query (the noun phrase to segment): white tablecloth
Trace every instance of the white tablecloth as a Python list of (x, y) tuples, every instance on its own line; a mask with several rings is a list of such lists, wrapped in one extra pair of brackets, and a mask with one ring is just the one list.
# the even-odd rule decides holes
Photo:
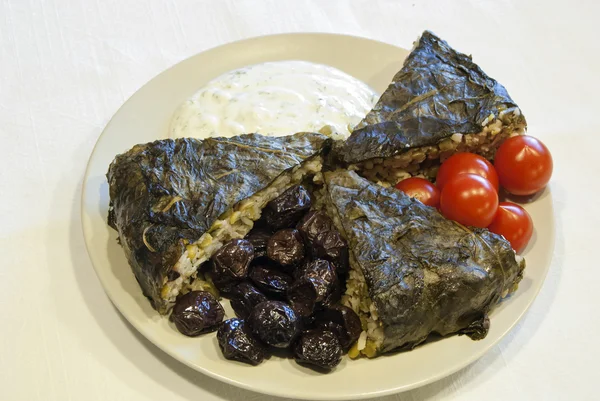
[(186, 368), (141, 337), (117, 312), (103, 292), (86, 253), (80, 225), (80, 189), (86, 161), (105, 124), (125, 100), (153, 76), (188, 56), (230, 41), (259, 35), (295, 31), (323, 31), (365, 36), (409, 48), (422, 29), (431, 29), (460, 49), (472, 52), (485, 70), (505, 84), (527, 115), (530, 133), (542, 139), (554, 153), (555, 169), (552, 184), (557, 223), (557, 239), (551, 271), (539, 296), (520, 324), (496, 347), (475, 364), (437, 383), (384, 400), (598, 400), (598, 385), (600, 277), (598, 257), (600, 217), (595, 207), (600, 191), (597, 150), (600, 146), (600, 110), (599, 1), (583, 0), (358, 1), (294, 0), (251, 1), (131, 0), (1, 0), (0, 5), (0, 253), (0, 399), (9, 401), (136, 400), (274, 400), (226, 385)]

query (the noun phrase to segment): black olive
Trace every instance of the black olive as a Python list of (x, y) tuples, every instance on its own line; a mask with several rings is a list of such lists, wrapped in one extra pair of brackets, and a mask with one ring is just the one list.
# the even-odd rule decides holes
[(321, 259), (317, 259), (312, 261), (308, 261), (298, 268), (295, 272), (295, 283), (289, 288), (287, 296), (293, 308), (304, 318), (308, 318), (317, 306), (328, 305), (335, 303), (341, 296), (341, 288), (339, 282), (332, 266), (328, 261)]
[(213, 255), (211, 265), (210, 276), (213, 282), (218, 289), (225, 292), (229, 292), (233, 285), (247, 277), (250, 263), (254, 257), (254, 251), (253, 246), (248, 240), (238, 239), (234, 239), (224, 245)]
[(335, 229), (332, 221), (325, 213), (313, 210), (306, 214), (298, 223), (296, 227), (301, 233), (307, 243), (307, 245), (312, 246), (318, 234), (322, 232), (331, 231)]
[(352, 309), (342, 305), (335, 305), (317, 313), (315, 317), (317, 326), (318, 326), (331, 331), (337, 336), (344, 350), (348, 350), (356, 340), (357, 341), (362, 331), (360, 318), (358, 316)]
[(337, 337), (330, 331), (316, 329), (314, 330), (305, 331), (293, 346), (294, 358), (298, 363), (314, 365), (326, 369), (331, 369), (337, 366), (341, 361), (343, 354), (342, 347)]
[(316, 257), (328, 260), (335, 266), (336, 272), (339, 275), (343, 275), (347, 273), (349, 266), (349, 256), (347, 243), (337, 231), (326, 231), (318, 234), (313, 244), (314, 248), (314, 253)]
[(231, 294), (232, 296), (230, 303), (232, 308), (238, 317), (246, 319), (256, 305), (269, 299), (253, 285), (248, 282), (243, 282), (236, 285), (233, 289)]
[(299, 267), (295, 272), (295, 278), (298, 279), (303, 276), (314, 277), (320, 278), (328, 282), (332, 282), (336, 280), (336, 275), (333, 266), (327, 260), (321, 259), (315, 259), (317, 260), (308, 261)]
[(295, 282), (289, 289), (287, 295), (293, 309), (302, 317), (307, 317), (312, 314), (317, 304), (323, 301), (326, 297), (331, 289), (331, 285), (324, 280), (318, 277), (312, 277), (304, 276)]
[(253, 245), (254, 249), (254, 258), (265, 257), (267, 253), (267, 243), (272, 233), (268, 231), (264, 230), (252, 230), (245, 238)]
[(178, 298), (173, 310), (170, 319), (181, 333), (188, 336), (197, 336), (203, 333), (214, 331), (219, 323), (223, 320), (224, 314), (224, 309), (215, 297), (208, 292), (202, 291), (192, 291)]
[[(315, 323), (316, 321), (315, 317), (315, 313), (305, 317), (301, 316), (301, 327), (304, 329), (314, 328), (316, 327)], [(297, 312), (296, 309), (295, 312)]]
[(249, 277), (258, 288), (267, 295), (279, 298), (283, 297), (291, 284), (293, 280), (292, 277), (284, 273), (265, 266), (254, 266), (249, 273)]
[(333, 283), (331, 291), (329, 293), (323, 302), (324, 307), (325, 306), (334, 306), (332, 305), (338, 304), (341, 299), (343, 292), (343, 288), (341, 284), (339, 279), (336, 278)]
[(304, 244), (301, 236), (298, 230), (294, 229), (284, 229), (279, 231), (278, 231), (270, 237), (267, 247), (267, 255), (269, 259), (283, 266), (292, 266), (300, 262), (304, 259), (305, 253)]
[(219, 346), (225, 358), (239, 361), (251, 364), (256, 366), (262, 362), (266, 356), (266, 351), (263, 345), (253, 338), (244, 320), (233, 318), (222, 323), (217, 332), (217, 338)]
[(277, 230), (283, 228), (294, 226), (299, 219), (311, 208), (311, 200), (309, 192), (302, 186), (298, 185), (288, 189), (279, 196), (267, 204), (262, 213), (266, 222), (272, 229)]
[(300, 327), (299, 319), (293, 309), (284, 302), (276, 301), (267, 301), (256, 306), (250, 315), (248, 322), (251, 328), (253, 335), (266, 344), (279, 348), (288, 348), (298, 334)]

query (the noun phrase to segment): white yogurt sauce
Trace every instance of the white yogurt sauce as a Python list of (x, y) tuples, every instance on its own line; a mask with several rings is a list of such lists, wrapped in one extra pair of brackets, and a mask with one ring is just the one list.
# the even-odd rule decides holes
[(170, 129), (170, 138), (189, 137), (202, 138), (220, 136), (227, 137), (247, 133), (259, 133), (264, 135), (279, 136), (305, 131), (330, 133), (335, 137), (347, 137), (350, 131), (367, 113), (378, 99), (377, 93), (364, 83), (341, 71), (328, 66), (302, 61), (281, 61), (255, 65), (232, 71), (218, 77), (210, 82), (179, 107), (172, 119)]

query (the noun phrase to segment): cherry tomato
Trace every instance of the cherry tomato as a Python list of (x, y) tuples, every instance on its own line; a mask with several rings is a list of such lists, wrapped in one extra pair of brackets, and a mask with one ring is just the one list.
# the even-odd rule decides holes
[(492, 222), (488, 228), (490, 231), (503, 236), (508, 240), (515, 251), (519, 254), (526, 247), (533, 233), (533, 223), (531, 218), (527, 211), (520, 206), (510, 202), (500, 202), (497, 212)]
[(425, 179), (417, 177), (412, 177), (403, 180), (396, 184), (396, 188), (409, 196), (422, 202), (423, 204), (434, 207), (439, 207), (440, 191), (432, 183)]
[(500, 183), (508, 192), (517, 195), (530, 195), (537, 192), (546, 186), (549, 181), (552, 174), (553, 166), (552, 156), (546, 146), (539, 140), (530, 136), (517, 136), (507, 139), (499, 148), (496, 154), (494, 164), (499, 177)]
[(482, 157), (473, 153), (457, 153), (449, 158), (441, 165), (437, 175), (436, 182), (437, 186), (441, 191), (449, 180), (456, 175), (466, 173), (470, 173), (475, 174), (487, 179), (498, 192), (499, 186), (499, 182), (497, 173), (492, 164)]
[(492, 184), (486, 179), (480, 176), (469, 173), (463, 173), (455, 176), (448, 181), (441, 192), (441, 196), (440, 203), (442, 214), (446, 217), (467, 226), (486, 227), (491, 223), (496, 213), (498, 206), (498, 194)]

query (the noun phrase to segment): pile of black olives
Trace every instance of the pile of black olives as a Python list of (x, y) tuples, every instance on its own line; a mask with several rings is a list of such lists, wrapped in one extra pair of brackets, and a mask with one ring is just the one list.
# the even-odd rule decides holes
[(321, 369), (331, 369), (339, 364), (343, 355), (358, 338), (361, 332), (360, 319), (352, 310), (339, 304), (348, 268), (348, 246), (327, 214), (311, 209), (311, 194), (302, 186), (298, 185), (289, 189), (266, 205), (260, 220), (246, 238), (229, 241), (213, 255), (208, 274), (217, 288), (228, 298), (237, 317), (222, 322), (223, 312), (221, 306), (209, 293), (194, 291), (181, 297), (175, 307), (171, 318), (184, 335), (197, 335), (218, 328), (217, 339), (225, 358), (257, 365), (269, 356), (269, 349), (288, 349), (298, 363)]

